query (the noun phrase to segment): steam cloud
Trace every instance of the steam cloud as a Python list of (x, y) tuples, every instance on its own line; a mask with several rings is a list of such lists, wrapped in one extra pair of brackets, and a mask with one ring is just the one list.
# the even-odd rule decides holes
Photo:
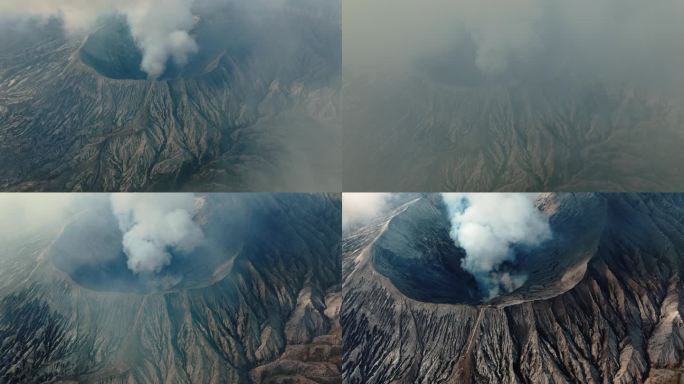
[(165, 194), (161, 195), (131, 194), (113, 194), (111, 198), (112, 209), (118, 220), (120, 229), (124, 233), (123, 240), (123, 247), (128, 259), (127, 265), (133, 272), (147, 274), (158, 273), (166, 266), (170, 264), (172, 257), (171, 252), (189, 253), (202, 242), (204, 235), (198, 224), (193, 221), (193, 214), (196, 210), (194, 194)]
[(527, 275), (499, 269), (504, 262), (514, 261), (515, 255), (512, 249), (513, 245), (535, 246), (552, 237), (548, 219), (534, 206), (534, 195), (518, 194), (443, 194), (443, 198), (448, 208), (452, 225), (451, 236), (455, 243), (466, 251), (466, 256), (462, 261), (462, 267), (474, 276), (489, 298), (499, 295), (501, 291), (509, 292), (523, 286)]
[(167, 60), (172, 59), (179, 65), (187, 64), (188, 56), (198, 51), (198, 44), (188, 33), (196, 21), (191, 9), (195, 0), (27, 0), (3, 0), (0, 4), (0, 14), (21, 16), (26, 15), (41, 17), (61, 17), (64, 21), (67, 30), (72, 31), (86, 29), (92, 26), (99, 16), (118, 13), (126, 16), (132, 34), (143, 55), (141, 69), (147, 73), (150, 78), (157, 78), (165, 72)]

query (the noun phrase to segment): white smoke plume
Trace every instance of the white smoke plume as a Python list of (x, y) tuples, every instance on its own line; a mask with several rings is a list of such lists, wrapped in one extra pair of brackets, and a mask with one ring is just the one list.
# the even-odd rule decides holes
[(343, 203), (342, 221), (344, 229), (364, 224), (379, 216), (389, 208), (388, 204), (391, 194), (387, 193), (344, 193), (342, 197)]
[(151, 78), (156, 78), (163, 74), (166, 68), (166, 63), (170, 56), (179, 65), (186, 65), (189, 55), (197, 52), (199, 48), (195, 40), (189, 34), (189, 30), (194, 26), (194, 17), (191, 11), (193, 0), (149, 0), (129, 9), (126, 13), (132, 34), (143, 52), (141, 67)]
[(524, 274), (498, 270), (505, 261), (514, 261), (515, 255), (512, 249), (514, 245), (536, 246), (552, 237), (551, 229), (548, 222), (548, 218), (537, 209), (534, 204), (535, 195), (527, 194), (506, 194), (490, 193), (488, 194), (443, 194), (443, 198), (448, 208), (452, 225), (451, 236), (455, 243), (466, 251), (466, 255), (462, 262), (462, 267), (473, 275), (490, 298), (497, 296), (501, 291), (510, 292), (523, 285), (526, 279)]
[(0, 4), (0, 14), (11, 17), (32, 16), (45, 18), (50, 17), (61, 17), (68, 31), (75, 31), (87, 29), (93, 26), (98, 17), (110, 14), (121, 14), (125, 16), (131, 29), (131, 33), (143, 54), (141, 69), (147, 73), (150, 78), (155, 79), (162, 75), (166, 69), (166, 63), (171, 58), (179, 65), (186, 64), (188, 57), (199, 50), (197, 43), (189, 33), (196, 21), (192, 11), (194, 0), (33, 0), (3, 0)]
[(112, 194), (111, 199), (112, 209), (118, 220), (120, 228), (123, 234), (123, 247), (128, 259), (127, 266), (135, 273), (151, 274), (160, 272), (163, 268), (171, 263), (173, 252), (188, 253), (195, 249), (202, 241), (204, 237), (200, 226), (192, 220), (196, 209), (195, 196), (191, 194)]

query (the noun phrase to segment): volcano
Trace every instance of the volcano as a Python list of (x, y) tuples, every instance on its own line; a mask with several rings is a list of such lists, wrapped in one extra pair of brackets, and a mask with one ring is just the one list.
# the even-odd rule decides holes
[(340, 34), (339, 10), (327, 2), (289, 1), (281, 6), (238, 0), (218, 4), (200, 0), (195, 6), (196, 23), (190, 32), (200, 49), (182, 66), (169, 59), (164, 73), (152, 79), (141, 69), (142, 54), (123, 15), (102, 17), (88, 34), (65, 33), (58, 18), (43, 23), (3, 21), (0, 50), (0, 187), (4, 190), (29, 191), (301, 191), (340, 190), (339, 121)]
[(89, 203), (77, 198), (75, 205), (80, 208), (58, 223), (47, 223), (35, 231), (17, 231), (4, 239), (1, 256), (0, 313), (0, 382), (11, 383), (77, 382), (92, 383), (224, 382), (247, 383), (278, 382), (341, 383), (340, 367), (341, 335), (338, 316), (340, 301), (340, 195), (256, 194), (208, 194), (196, 196), (200, 207), (194, 217), (204, 233), (203, 243), (187, 254), (174, 253), (171, 262), (155, 274), (134, 273), (127, 267), (121, 231), (108, 206), (108, 197), (97, 197)]
[(540, 194), (535, 204), (548, 219), (553, 233), (553, 238), (517, 256), (511, 268), (528, 276), (520, 287), (492, 298), (482, 296), (473, 277), (460, 266), (466, 252), (450, 241), (448, 216), (440, 195), (420, 195), (405, 199), (387, 214), (364, 227), (346, 231), (343, 237), (343, 375), (348, 383), (453, 383), (526, 382), (543, 383), (576, 382), (665, 383), (679, 380), (684, 352), (681, 301), (683, 287), (679, 277), (683, 270), (680, 255), (683, 249), (684, 196), (680, 194), (559, 194)]

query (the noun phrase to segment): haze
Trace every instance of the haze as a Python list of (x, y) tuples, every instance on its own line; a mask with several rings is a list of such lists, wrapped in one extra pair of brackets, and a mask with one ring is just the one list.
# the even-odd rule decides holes
[(684, 173), (675, 169), (684, 159), (679, 149), (684, 143), (684, 103), (682, 99), (684, 74), (683, 3), (671, 0), (652, 2), (629, 0), (573, 1), (545, 0), (372, 1), (350, 0), (343, 4), (343, 76), (345, 84), (343, 96), (345, 191), (411, 190), (434, 191), (642, 190), (669, 191), (684, 188)]

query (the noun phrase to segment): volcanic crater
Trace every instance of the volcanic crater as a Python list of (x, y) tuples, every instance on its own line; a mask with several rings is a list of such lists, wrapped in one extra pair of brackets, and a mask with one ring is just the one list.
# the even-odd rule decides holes
[(245, 244), (250, 221), (246, 211), (237, 204), (232, 204), (231, 217), (200, 210), (194, 219), (200, 223), (204, 234), (203, 242), (187, 254), (171, 248), (165, 250), (171, 255), (170, 263), (155, 273), (135, 273), (128, 265), (128, 258), (122, 243), (124, 235), (119, 228), (117, 219), (107, 208), (99, 207), (82, 213), (65, 226), (58, 238), (52, 244), (47, 252), (48, 258), (57, 268), (68, 275), (73, 282), (87, 289), (106, 292), (146, 294), (178, 291), (208, 286), (226, 277), (231, 271), (233, 260), (242, 250)]
[(402, 293), (413, 300), (432, 303), (503, 306), (554, 297), (563, 293), (575, 286), (582, 278), (588, 262), (596, 252), (605, 221), (605, 202), (595, 195), (541, 195), (536, 202), (539, 209), (548, 217), (553, 237), (536, 247), (513, 246), (511, 251), (516, 253), (515, 261), (502, 264), (500, 268), (526, 277), (525, 283), (513, 291), (490, 298), (479, 288), (476, 279), (460, 265), (467, 253), (450, 238), (451, 225), (445, 204), (439, 198), (422, 198), (411, 203), (391, 216), (382, 232), (370, 246), (370, 252), (373, 268), (388, 279)]

